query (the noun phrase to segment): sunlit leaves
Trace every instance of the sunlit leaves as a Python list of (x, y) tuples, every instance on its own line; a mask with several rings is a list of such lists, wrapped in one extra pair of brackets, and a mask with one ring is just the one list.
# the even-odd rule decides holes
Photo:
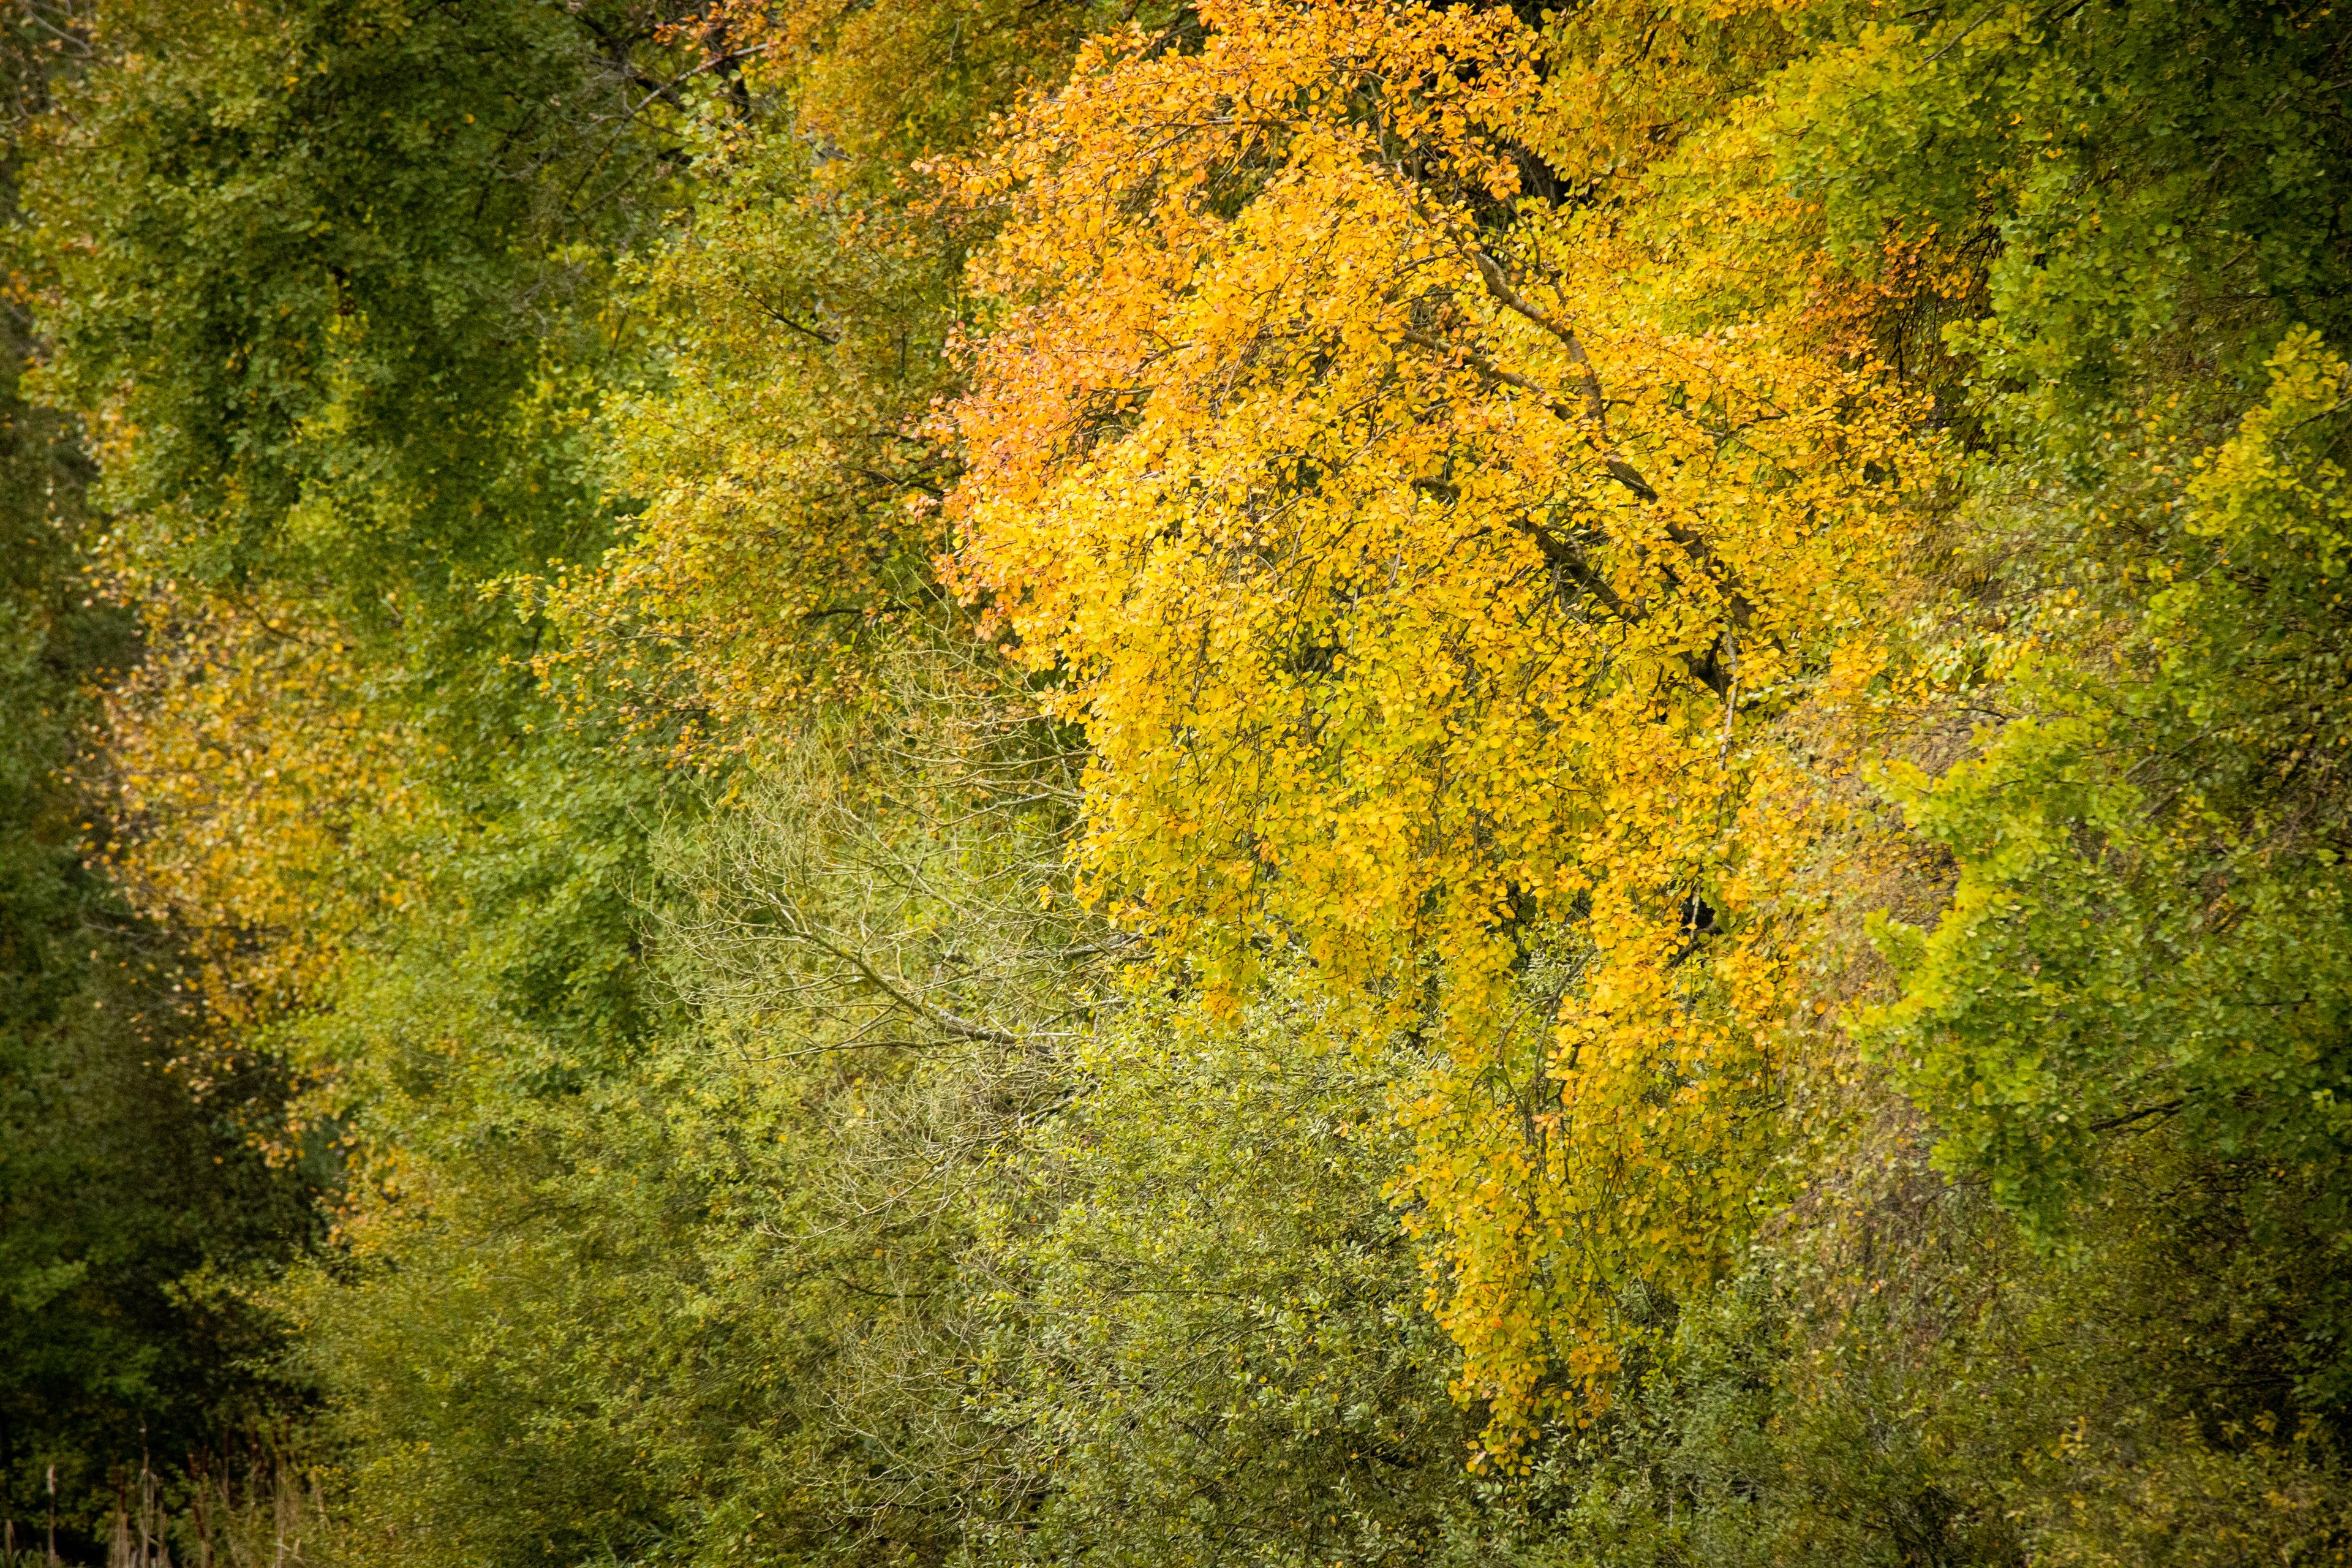
[[(1876, 365), (1830, 348), (1784, 290), (1727, 311), (1722, 281), (1635, 232), (1704, 226), (1675, 201), (1591, 213), (1522, 203), (1517, 150), (1542, 136), (1538, 63), (1554, 45), (1506, 14), (1346, 5), (1210, 7), (1201, 53), (1160, 53), (1142, 34), (1089, 47), (1067, 89), (1026, 110), (960, 185), (1006, 225), (977, 265), (1002, 310), (957, 416), (973, 469), (953, 501), (965, 541), (958, 565), (1094, 743), (1086, 868), (1112, 910), (1218, 994), (1239, 994), (1267, 952), (1299, 952), (1377, 1028), (1423, 1030), (1438, 1065), (1404, 1108), (1423, 1140), (1412, 1183), (1444, 1255), (1435, 1295), (1505, 1438), (1563, 1385), (1600, 1398), (1618, 1358), (1613, 1301), (1630, 1280), (1697, 1285), (1758, 1212), (1784, 938), (1760, 912), (1803, 825), (1769, 806), (1764, 726), (1839, 660), (1868, 664), (1871, 614), (1936, 462)], [(1819, 265), (1803, 209), (1759, 195), (1763, 234), (1798, 269)], [(1573, 963), (1514, 1030), (1531, 954)], [(1698, 183), (1736, 190), (1755, 163), (1729, 136)]]
[[(2305, 332), (2273, 357), (2271, 394), (2221, 447), (2178, 456), (2179, 469), (2151, 485), (2153, 556), (2141, 564), (2139, 587), (2116, 595), (2093, 656), (2053, 648), (2021, 673), (2016, 690), (2034, 712), (1989, 736), (1982, 755), (1933, 781), (1914, 777), (1906, 789), (1914, 823), (1953, 850), (1960, 870), (1950, 910), (1930, 931), (1889, 928), (1887, 943), (1906, 972), (1904, 995), (1873, 1026), (1912, 1092), (1938, 1111), (1950, 1168), (1989, 1178), (1996, 1194), (2046, 1226), (2059, 1224), (2108, 1135), (2177, 1120), (2199, 1145), (2230, 1156), (2332, 1164), (2352, 1131), (2343, 1023), (2351, 1008), (2342, 843), (2348, 633), (2343, 602), (2352, 561), (2352, 496), (2346, 480), (2347, 373), (2343, 361)], [(2159, 418), (2128, 436), (2167, 454)]]

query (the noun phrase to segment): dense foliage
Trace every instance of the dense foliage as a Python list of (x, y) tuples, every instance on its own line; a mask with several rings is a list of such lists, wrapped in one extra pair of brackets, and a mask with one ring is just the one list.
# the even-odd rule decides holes
[(1371, 1), (16, 0), (9, 12), (11, 258), (0, 919), (0, 1552), (181, 1563), (1454, 1565), (2322, 1563), (2352, 1554), (2352, 27), (2325, 2), (1582, 0), (1556, 8)]

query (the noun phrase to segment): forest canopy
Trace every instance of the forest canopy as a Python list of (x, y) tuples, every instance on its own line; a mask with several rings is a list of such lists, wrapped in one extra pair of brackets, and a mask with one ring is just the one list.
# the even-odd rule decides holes
[(0, 486), (0, 1564), (962, 1568), (1593, 1568), (2330, 1563), (2352, 1554), (2352, 25), (2326, 0), (5, 0), (5, 403)]

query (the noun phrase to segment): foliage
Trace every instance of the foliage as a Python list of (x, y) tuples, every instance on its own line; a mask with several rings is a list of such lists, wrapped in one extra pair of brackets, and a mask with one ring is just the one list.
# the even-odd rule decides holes
[[(87, 778), (85, 732), (95, 710), (88, 686), (137, 658), (136, 627), (119, 610), (92, 601), (79, 547), (92, 527), (83, 495), (91, 476), (73, 423), (25, 399), (18, 378), (34, 344), (18, 299), (0, 321), (0, 1508), (9, 1552), (88, 1552), (103, 1541), (121, 1471), (149, 1451), (170, 1476), (299, 1416), (302, 1398), (268, 1364), (281, 1344), (275, 1324), (236, 1297), (237, 1284), (268, 1279), (316, 1238), (309, 1198), (331, 1165), (319, 1148), (299, 1166), (267, 1163), (250, 1140), (282, 1114), (287, 1085), (273, 1061), (247, 1052), (191, 1094), (186, 952), (176, 933), (139, 919), (85, 857), (95, 826), (120, 805)], [(59, 63), (31, 15), (12, 14), (0, 50), (0, 77), (13, 117), (0, 146), (0, 186), (14, 222), (22, 114), (40, 107)]]
[(697, 154), (694, 196), (676, 229), (633, 268), (635, 308), (669, 324), (656, 354), (662, 374), (618, 408), (614, 436), (644, 510), (627, 540), (591, 570), (564, 574), (550, 591), (568, 641), (541, 656), (548, 668), (583, 670), (595, 706), (620, 682), (619, 710), (689, 757), (757, 750), (769, 729), (789, 726), (815, 702), (852, 699), (902, 630), (947, 619), (931, 568), (948, 542), (938, 505), (963, 462), (927, 416), (956, 381), (942, 350), (972, 309), (961, 274), (974, 226), (941, 211), (926, 158), (963, 144), (1015, 93), (1051, 78), (1090, 14), (1084, 5), (979, 2), (882, 11), (737, 5), (719, 13), (740, 52), (767, 51), (683, 128)]
[(51, 395), (100, 411), (107, 500), (155, 572), (209, 585), (288, 582), (362, 612), (386, 589), (432, 594), (593, 542), (597, 478), (582, 470), (590, 376), (627, 345), (598, 313), (599, 239), (640, 225), (648, 154), (631, 76), (613, 70), (603, 51), (648, 35), (660, 14), (623, 3), (587, 7), (291, 5), (223, 7), (156, 2), (100, 8), (89, 41), (103, 63), (69, 86), (45, 121), (26, 197), (46, 272)]
[(74, 563), (76, 467), (53, 426), (13, 402), (0, 534), (0, 1508), (20, 1549), (47, 1539), (51, 1518), (67, 1550), (99, 1538), (115, 1502), (115, 1469), (147, 1448), (173, 1466), (280, 1421), (299, 1399), (267, 1367), (278, 1344), (273, 1324), (236, 1299), (233, 1285), (269, 1277), (314, 1237), (308, 1199), (331, 1165), (317, 1147), (299, 1166), (272, 1168), (251, 1141), (281, 1116), (287, 1084), (266, 1056), (215, 1064), (200, 1099), (191, 1092), (185, 957), (169, 931), (139, 920), (83, 857), (89, 815), (110, 804), (58, 772), (79, 754), (78, 730), (91, 715), (81, 684), (131, 651), (121, 616), (90, 604)]
[[(1498, 1440), (1544, 1409), (1550, 1378), (1600, 1401), (1618, 1361), (1612, 1302), (1636, 1279), (1678, 1293), (1704, 1283), (1769, 1201), (1765, 1112), (1781, 1061), (1790, 949), (1770, 906), (1806, 850), (1808, 827), (1775, 798), (1785, 763), (1752, 737), (1820, 683), (1852, 684), (1887, 658), (1873, 618), (1938, 469), (1881, 363), (1831, 339), (1802, 289), (1743, 301), (1701, 265), (1715, 243), (1686, 192), (1585, 207), (1522, 199), (1518, 159), (1555, 160), (1539, 35), (1507, 14), (1270, 5), (1204, 11), (1214, 33), (1197, 56), (1154, 56), (1140, 35), (1083, 56), (1073, 88), (1037, 108), (968, 187), (1012, 214), (984, 268), (1008, 303), (959, 419), (978, 463), (962, 491), (970, 582), (992, 594), (1028, 658), (1066, 672), (1055, 710), (1085, 718), (1095, 744), (1087, 867), (1121, 915), (1213, 984), (1246, 984), (1253, 950), (1297, 951), (1367, 1010), (1363, 1030), (1425, 1026), (1451, 1061), (1408, 1113), (1424, 1133), (1416, 1180), (1448, 1252), (1445, 1321), (1471, 1352), (1467, 1385), (1496, 1405)], [(1769, 192), (1735, 125), (1693, 156), (1709, 200), (1737, 200), (1803, 268), (1823, 267), (1802, 211)], [(1541, 952), (1552, 974), (1513, 1034), (1512, 974)], [(1491, 1092), (1506, 1078), (1559, 1089)], [(1684, 246), (1649, 230), (1684, 221)]]
[[(1953, 849), (1959, 868), (1951, 908), (1930, 936), (1909, 938), (1905, 995), (1885, 1020), (1888, 1050), (1910, 1055), (1912, 1092), (1946, 1110), (1948, 1160), (1988, 1174), (2002, 1200), (2052, 1216), (2084, 1179), (2102, 1131), (2164, 1117), (2195, 1147), (2317, 1173), (2343, 1159), (2343, 979), (2340, 854), (2343, 640), (2345, 366), (2308, 336), (2296, 336), (2276, 356), (2273, 389), (2234, 438), (2166, 474), (2161, 434), (2145, 511), (2091, 522), (2156, 533), (2132, 620), (2118, 632), (2088, 636), (2101, 658), (2038, 662), (2015, 680), (2031, 715), (2003, 726), (1975, 759), (1911, 790), (1918, 827)], [(2118, 512), (2130, 503), (2112, 486), (2102, 494)]]
[(1384, 1193), (1406, 1155), (1385, 1104), (1397, 1064), (1361, 1061), (1332, 1038), (1307, 986), (1278, 985), (1232, 1028), (1140, 998), (1077, 1056), (1073, 1103), (1022, 1142), (977, 1254), (1000, 1323), (979, 1362), (985, 1410), (1031, 1445), (1036, 1516), (982, 1540), (1008, 1560), (1191, 1563), (1235, 1553), (1266, 1563), (1418, 1562), (1437, 1550), (1471, 1502), (1462, 1446), (1475, 1432), (1444, 1392), (1457, 1355), (1416, 1300), (1416, 1251)]
[[(351, 1549), (399, 1561), (769, 1560), (779, 1552), (881, 1561), (937, 1557), (1002, 1473), (990, 1440), (958, 1407), (957, 1340), (974, 1320), (956, 1262), (974, 1236), (970, 1194), (993, 1148), (1055, 1090), (1039, 1054), (1067, 1031), (1066, 975), (1086, 970), (1085, 916), (1066, 899), (1040, 904), (1060, 878), (1052, 738), (1004, 710), (979, 681), (934, 685), (935, 669), (902, 668), (895, 700), (865, 721), (812, 733), (740, 784), (735, 809), (718, 822), (679, 817), (658, 838), (668, 1032), (625, 1058), (578, 1074), (575, 1093), (530, 1092), (512, 1079), (538, 1042), (488, 998), (441, 1037), (406, 1043), (404, 1136), (345, 1258), (299, 1282), (292, 1304), (352, 1456)], [(871, 763), (887, 745), (937, 759), (916, 778)], [(398, 1061), (400, 1045), (354, 1041), (353, 1059)]]
[[(9, 964), (5, 1279), (92, 1480), (143, 1411), (173, 1436), (313, 1389), (331, 1555), (354, 1563), (1469, 1564), (2324, 1563), (2348, 1545), (2345, 874), (2346, 28), (2327, 5), (1592, 0), (1567, 6), (1253, 0), (1186, 5), (110, 0), (23, 11), (55, 103), (27, 102), (24, 275), (37, 395), (11, 423), (13, 725), (0, 756)], [(10, 1507), (23, 1514), (25, 1374), (3, 1394)], [(333, 1145), (338, 1185), (314, 1211), (286, 1161)], [(212, 1492), (142, 1470), (141, 1519)]]

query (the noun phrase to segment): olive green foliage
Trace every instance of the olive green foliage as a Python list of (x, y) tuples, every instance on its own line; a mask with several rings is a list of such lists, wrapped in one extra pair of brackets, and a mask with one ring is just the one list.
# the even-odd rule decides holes
[(2352, 977), (2342, 912), (2347, 626), (2340, 603), (2347, 568), (2345, 367), (2301, 333), (2280, 347), (2274, 387), (2234, 438), (2131, 496), (2106, 486), (2085, 529), (2095, 540), (2143, 531), (2123, 567), (2142, 579), (2116, 595), (2130, 617), (2097, 658), (2040, 663), (2017, 685), (2034, 714), (2003, 727), (1977, 758), (1915, 792), (1914, 820), (1958, 855), (1961, 872), (1951, 911), (1930, 937), (1907, 940), (1908, 994), (1888, 1018), (1889, 1049), (1914, 1052), (1914, 1091), (1949, 1111), (1948, 1154), (1956, 1166), (1986, 1171), (2002, 1199), (2054, 1218), (2113, 1129), (2172, 1118), (2170, 1133), (2218, 1156), (2292, 1166), (2312, 1188), (2298, 1205), (2337, 1191), (2346, 1140), (2347, 984)]
[(1819, 80), (1803, 123), (1782, 128), (1784, 161), (1798, 187), (1825, 200), (1834, 228), (1851, 246), (1870, 247), (1889, 222), (1913, 233), (1928, 227), (1988, 254), (1988, 315), (1953, 335), (1979, 361), (1974, 397), (2022, 444), (2069, 462), (2068, 477), (2097, 482), (2092, 452), (2074, 450), (2088, 428), (2179, 395), (2211, 418), (2232, 419), (2259, 390), (2271, 347), (2297, 322), (2342, 342), (2352, 253), (2345, 242), (2347, 106), (2339, 86), (2347, 54), (2344, 25), (2332, 8), (2208, 0), (2175, 5), (2122, 1), (2076, 5), (1931, 5), (1893, 18), (1864, 5), (1829, 11), (1835, 37), (1819, 55), (1792, 68)]
[[(381, 1100), (402, 1104), (403, 1154), (388, 1203), (343, 1258), (297, 1281), (290, 1299), (350, 1461), (351, 1550), (402, 1561), (770, 1561), (777, 1552), (936, 1558), (975, 1512), (1003, 1508), (1005, 1440), (967, 1412), (964, 1350), (986, 1324), (960, 1261), (973, 1246), (991, 1152), (1055, 1097), (1052, 1053), (1085, 1015), (1092, 922), (1068, 898), (1059, 852), (1074, 784), (1060, 740), (941, 666), (904, 664), (863, 718), (817, 727), (736, 786), (724, 814), (673, 813), (653, 837), (653, 880), (636, 889), (656, 959), (660, 1027), (628, 1052), (572, 1073), (559, 1093), (519, 1076), (545, 1051), (492, 1002), (408, 1050), (382, 1038), (342, 1047), (394, 1068)], [(889, 755), (929, 757), (922, 769), (876, 765)], [(543, 838), (572, 843), (576, 822)]]
[(1014, 1560), (1208, 1563), (1232, 1555), (1265, 1563), (1394, 1563), (1429, 1558), (1470, 1512), (1471, 1479), (1461, 1461), (1476, 1426), (1446, 1394), (1456, 1354), (1419, 1303), (1420, 1259), (1387, 1191), (1407, 1152), (1386, 1104), (1403, 1063), (1360, 1060), (1325, 1040), (1308, 1003), (1276, 989), (1236, 1025), (1217, 1025), (1139, 997), (1067, 1066), (1076, 1076), (1070, 1105), (1017, 1147), (982, 1254), (1003, 1318), (982, 1364), (991, 1413), (1034, 1447), (1038, 1511), (991, 1544)]

